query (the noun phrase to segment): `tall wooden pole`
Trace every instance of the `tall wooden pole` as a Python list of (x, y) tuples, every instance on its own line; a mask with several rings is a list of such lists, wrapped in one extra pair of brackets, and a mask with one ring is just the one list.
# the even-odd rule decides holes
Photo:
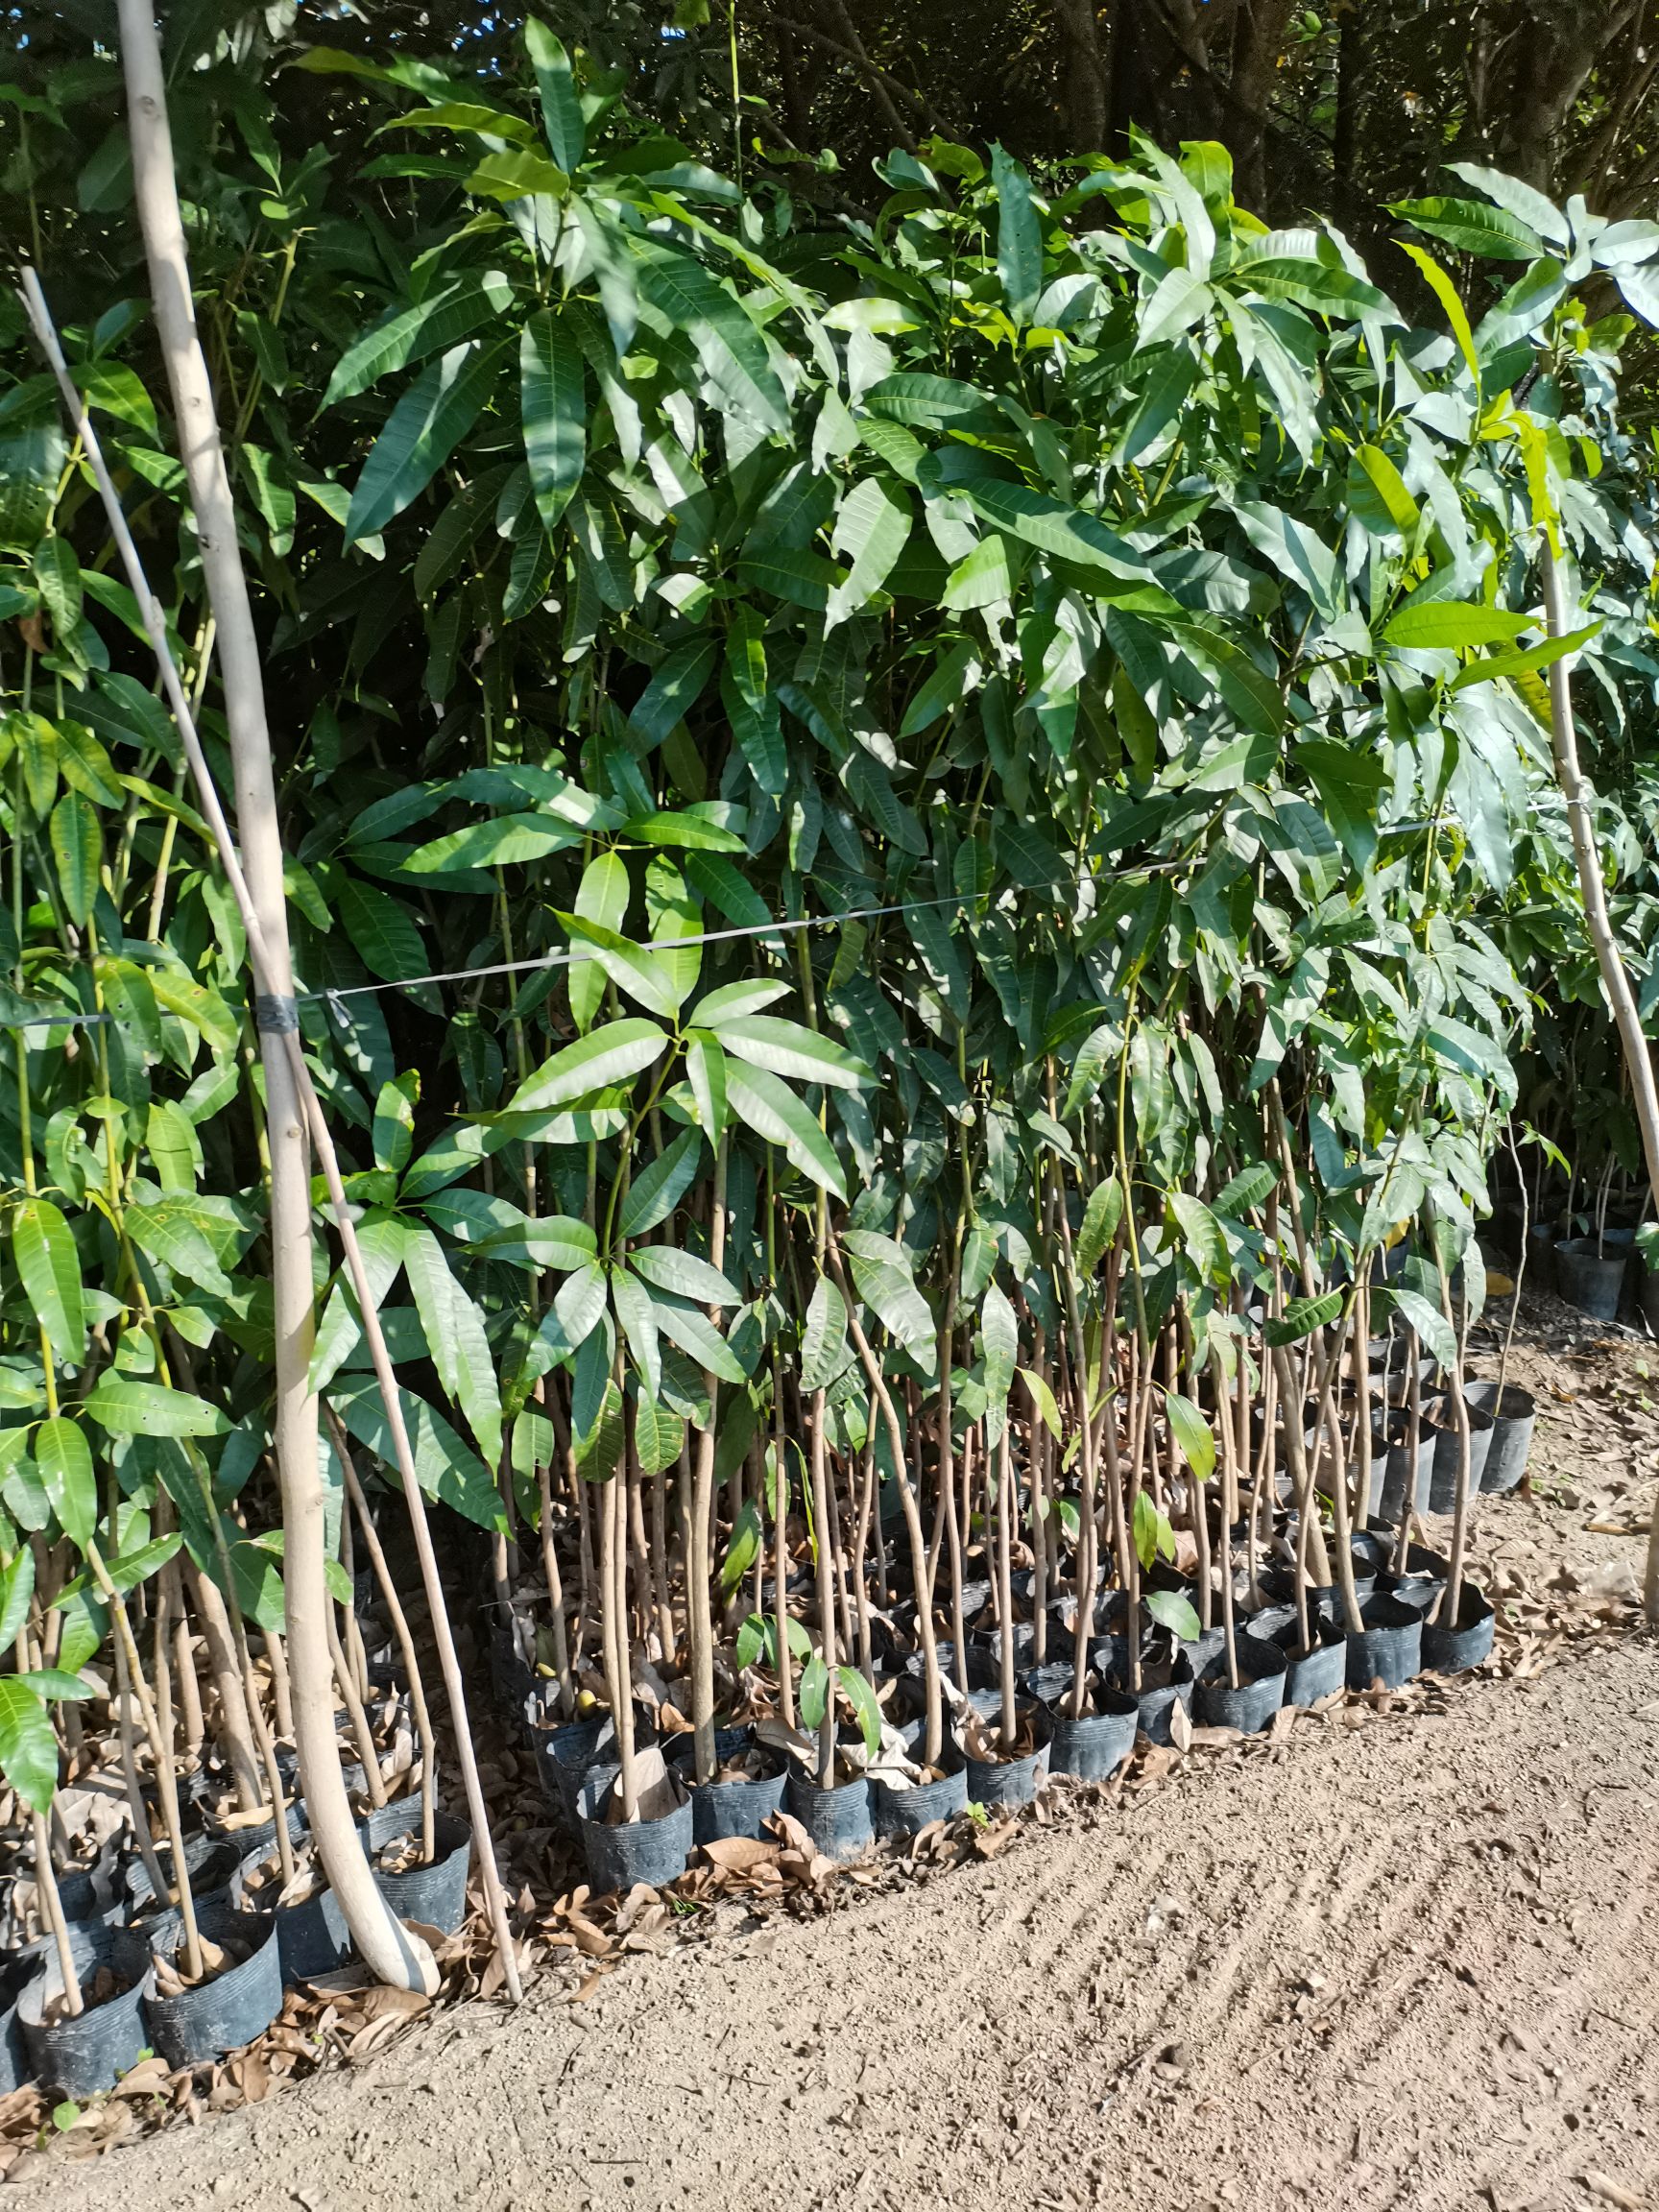
[[(1564, 798), (1588, 929), (1622, 1046), (1642, 1141), (1650, 1189), (1659, 1207), (1659, 1092), (1636, 998), (1623, 964), (1608, 913), (1600, 855), (1596, 839), (1592, 797), (1581, 773), (1571, 696), (1571, 656), (1562, 656), (1548, 668), (1555, 777)], [(1552, 638), (1568, 635), (1558, 566), (1548, 528), (1541, 552), (1547, 629)], [(1656, 1492), (1646, 1565), (1645, 1607), (1648, 1621), (1659, 1626), (1659, 1496)]]
[(287, 1038), (297, 1025), (283, 883), (283, 862), (258, 645), (236, 538), (234, 511), (209, 379), (195, 323), (185, 243), (179, 206), (159, 45), (149, 0), (118, 0), (119, 37), (128, 99), (135, 197), (145, 242), (156, 320), (217, 639), (246, 884), (263, 954), (257, 1002), (269, 1152), (276, 1368), (275, 1443), (282, 1498), (288, 1655), (301, 1777), (318, 1852), (360, 1955), (380, 1979), (396, 1986), (435, 1991), (437, 1970), (428, 1951), (406, 1936), (375, 1887), (353, 1819), (339, 1761), (326, 1631), (325, 1502), (319, 1468), (317, 1405), (308, 1381), (313, 1334), (310, 1163), (305, 1118)]

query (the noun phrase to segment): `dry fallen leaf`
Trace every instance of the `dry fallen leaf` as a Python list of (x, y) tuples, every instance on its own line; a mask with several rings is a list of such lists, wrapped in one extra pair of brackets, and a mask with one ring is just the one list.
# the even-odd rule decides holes
[(733, 1837), (709, 1842), (700, 1847), (706, 1859), (715, 1867), (732, 1872), (746, 1872), (757, 1866), (775, 1863), (779, 1856), (779, 1846), (757, 1839)]

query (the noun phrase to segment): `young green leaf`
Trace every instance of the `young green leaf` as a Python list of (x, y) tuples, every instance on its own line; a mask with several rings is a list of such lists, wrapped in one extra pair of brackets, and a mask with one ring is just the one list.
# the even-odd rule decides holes
[(96, 1528), (98, 1509), (97, 1489), (91, 1455), (84, 1431), (75, 1420), (61, 1415), (43, 1421), (35, 1435), (34, 1459), (60, 1527), (79, 1551), (85, 1552)]
[(58, 1361), (78, 1365), (85, 1351), (85, 1326), (81, 1270), (73, 1237), (62, 1212), (48, 1199), (29, 1196), (16, 1206), (12, 1224), (12, 1253), (24, 1291)]
[(1209, 1422), (1198, 1406), (1191, 1400), (1178, 1393), (1166, 1392), (1166, 1408), (1172, 1436), (1186, 1462), (1199, 1482), (1207, 1481), (1214, 1471), (1216, 1449), (1215, 1438)]
[(520, 1086), (508, 1102), (508, 1112), (522, 1113), (568, 1105), (593, 1093), (629, 1081), (660, 1061), (669, 1043), (668, 1035), (654, 1022), (629, 1017), (607, 1024), (551, 1057)]
[(781, 1146), (792, 1165), (812, 1181), (845, 1201), (847, 1194), (843, 1170), (825, 1132), (798, 1096), (777, 1076), (764, 1070), (728, 1062), (728, 1096), (733, 1109), (750, 1129), (768, 1142)]

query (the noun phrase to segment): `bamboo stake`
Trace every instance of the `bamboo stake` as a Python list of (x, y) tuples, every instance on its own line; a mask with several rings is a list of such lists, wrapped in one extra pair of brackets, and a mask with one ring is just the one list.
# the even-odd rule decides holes
[(325, 1408), (351, 1504), (384, 1597), (407, 1679), (422, 1767), (422, 1856), (429, 1864), (434, 1857), (437, 1747), (424, 1692), (423, 1679), (409, 1623), (395, 1584), (339, 1420), (331, 1406)]
[[(471, 1759), (465, 1703), (398, 1396), (333, 1148), (294, 1029), (264, 1034), (268, 1132), (276, 1138), (272, 1157), (274, 1255), (288, 1290), (297, 1252), (303, 1261), (303, 1311), (276, 1300), (278, 1359), (277, 1464), (283, 1490), (286, 1580), (297, 1740), (309, 1817), (324, 1865), (358, 1949), (373, 1973), (391, 1984), (436, 1994), (439, 1974), (428, 1948), (397, 1923), (378, 1892), (360, 1843), (339, 1767), (323, 1609), (329, 1602), (323, 1572), (323, 1502), (308, 1377), (312, 1290), (309, 1256), (309, 1174), (302, 1142), (307, 1124), (321, 1159), (386, 1407), (422, 1565), (451, 1697), (462, 1699), (456, 1725), (465, 1772)], [(23, 270), (25, 311), (57, 377), (95, 478), (149, 637), (204, 814), (244, 925), (256, 981), (266, 998), (290, 1002), (287, 961), (273, 967), (262, 918), (245, 876), (166, 637), (164, 613), (151, 589), (92, 425), (70, 376), (36, 274)], [(170, 207), (176, 245), (166, 247), (162, 269), (169, 319), (183, 317), (180, 347), (201, 380), (216, 477), (203, 491), (229, 500), (189, 304), (154, 29), (134, 0), (121, 0), (137, 44), (147, 47), (140, 94), (157, 123), (167, 169), (159, 192)], [(275, 832), (273, 802), (255, 788), (248, 794), (246, 819), (258, 822), (266, 843)], [(503, 1907), (495, 1922), (510, 1994), (519, 1996)], [(499, 1901), (499, 1886), (487, 1841), (479, 1847), (487, 1898)], [(231, 514), (221, 529), (245, 600)], [(278, 842), (276, 854), (276, 923), (286, 946)], [(200, 423), (203, 416), (175, 397), (181, 423)], [(473, 1805), (475, 1836), (483, 1824), (481, 1793)], [(270, 785), (269, 741), (265, 742), (264, 780)], [(211, 533), (199, 519), (204, 556)], [(161, 156), (147, 144), (146, 163)]]
[[(1564, 798), (1588, 929), (1618, 1030), (1642, 1141), (1650, 1191), (1659, 1203), (1659, 1090), (1637, 1002), (1611, 926), (1594, 825), (1593, 803), (1579, 761), (1570, 683), (1572, 656), (1562, 656), (1548, 670), (1551, 716), (1551, 738), (1556, 779)], [(1541, 546), (1546, 624), (1552, 639), (1567, 634), (1563, 598), (1551, 524), (1546, 526)], [(1659, 1494), (1656, 1490), (1647, 1564), (1644, 1609), (1649, 1623), (1659, 1626)]]

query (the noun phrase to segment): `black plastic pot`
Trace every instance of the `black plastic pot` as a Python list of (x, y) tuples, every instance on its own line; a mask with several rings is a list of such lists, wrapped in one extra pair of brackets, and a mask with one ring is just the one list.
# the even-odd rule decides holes
[(614, 1776), (602, 1774), (584, 1782), (576, 1801), (577, 1824), (592, 1887), (597, 1893), (626, 1890), (640, 1883), (661, 1887), (683, 1874), (694, 1842), (692, 1808), (689, 1793), (671, 1811), (660, 1818), (610, 1825), (600, 1815)]
[(1195, 1686), (1194, 1708), (1201, 1724), (1256, 1733), (1267, 1727), (1285, 1700), (1286, 1654), (1274, 1644), (1246, 1634), (1235, 1637), (1239, 1688), (1230, 1686), (1224, 1651), (1211, 1659)]
[(1069, 1697), (1075, 1675), (1074, 1662), (1068, 1657), (1046, 1661), (1043, 1666), (1029, 1668), (1019, 1678), (1019, 1688), (1023, 1695), (1037, 1698), (1056, 1713)]
[(71, 1957), (84, 1986), (101, 1965), (108, 1965), (131, 1978), (130, 1988), (71, 2019), (48, 2026), (42, 2019), (44, 2008), (62, 1991), (55, 1944), (47, 1947), (40, 1968), (16, 2003), (31, 2069), (42, 2084), (73, 2099), (111, 2088), (121, 2075), (136, 2064), (149, 2044), (145, 2001), (154, 1992), (154, 1978), (132, 1955), (135, 1947), (125, 1930), (83, 1923), (70, 1931)]
[[(280, 1974), (285, 1984), (291, 1985), (335, 1970), (351, 1957), (351, 1937), (332, 1889), (325, 1886), (301, 1903), (278, 1907), (266, 1906), (247, 1894), (246, 1880), (274, 1858), (273, 1848), (251, 1853), (239, 1865), (228, 1888), (233, 1909), (258, 1917), (269, 1913), (276, 1926)], [(294, 1840), (301, 1845), (309, 1839), (303, 1833)]]
[(1140, 1723), (1140, 1709), (1134, 1697), (1109, 1690), (1094, 1694), (1091, 1709), (1074, 1719), (1068, 1708), (1054, 1711), (1048, 1764), (1050, 1772), (1070, 1775), (1089, 1782), (1109, 1779), (1131, 1754)]
[(12, 1998), (0, 2011), (0, 2095), (5, 2095), (33, 2079), (33, 2069), (24, 2041), (16, 1999)]
[(1313, 1640), (1311, 1648), (1302, 1653), (1300, 1623), (1294, 1618), (1274, 1632), (1273, 1640), (1287, 1658), (1283, 1703), (1288, 1707), (1308, 1708), (1345, 1686), (1347, 1667), (1347, 1637), (1336, 1620), (1322, 1610), (1311, 1615), (1310, 1624)]
[[(204, 1835), (185, 1840), (184, 1855), (194, 1901), (199, 1905), (222, 1900), (240, 1859), (236, 1847), (220, 1839)], [(178, 1922), (179, 1910), (172, 1893), (156, 1899), (148, 1871), (141, 1859), (133, 1859), (124, 1871), (123, 1882), (129, 1900), (128, 1919), (144, 1921), (155, 1930)], [(156, 1853), (164, 1877), (171, 1876), (171, 1852), (164, 1844)]]
[(870, 1847), (875, 1836), (871, 1785), (861, 1776), (852, 1782), (824, 1791), (803, 1777), (792, 1766), (787, 1777), (785, 1798), (786, 1810), (807, 1830), (817, 1849), (827, 1857), (841, 1863), (858, 1859)]
[(1004, 1761), (980, 1760), (970, 1756), (966, 1763), (969, 1800), (985, 1805), (1018, 1805), (1030, 1802), (1047, 1776), (1052, 1725), (1048, 1710), (1036, 1701), (1022, 1701), (1020, 1718), (1029, 1719), (1035, 1738), (1035, 1749), (1022, 1757)]
[[(418, 1863), (399, 1873), (388, 1873), (375, 1866), (373, 1878), (378, 1890), (398, 1919), (415, 1921), (448, 1935), (458, 1931), (466, 1917), (466, 1890), (471, 1842), (470, 1826), (439, 1810), (434, 1816), (434, 1859), (428, 1863)], [(373, 1861), (396, 1842), (418, 1834), (421, 1823), (419, 1799), (406, 1799), (374, 1811), (365, 1824), (365, 1843)]]
[(1137, 1698), (1140, 1727), (1151, 1743), (1167, 1744), (1172, 1741), (1171, 1715), (1176, 1703), (1190, 1714), (1195, 1678), (1191, 1661), (1185, 1647), (1178, 1647), (1166, 1666), (1164, 1680), (1145, 1686), (1137, 1694), (1129, 1688), (1127, 1657), (1118, 1639), (1105, 1640), (1108, 1647), (1117, 1647), (1109, 1657), (1101, 1645), (1094, 1646), (1095, 1664), (1107, 1687)]
[(1493, 1418), (1493, 1433), (1481, 1479), (1482, 1492), (1499, 1493), (1514, 1489), (1525, 1474), (1536, 1424), (1537, 1407), (1532, 1394), (1514, 1384), (1505, 1384), (1500, 1404), (1496, 1381), (1471, 1382), (1466, 1393), (1471, 1403)]
[(1617, 1319), (1630, 1253), (1608, 1244), (1599, 1249), (1595, 1237), (1563, 1239), (1555, 1248), (1557, 1286), (1562, 1298), (1597, 1320), (1611, 1321)]
[(615, 1764), (614, 1743), (609, 1743), (603, 1759), (596, 1750), (609, 1723), (609, 1715), (604, 1714), (545, 1726), (532, 1725), (527, 1732), (545, 1798), (572, 1831), (577, 1817), (577, 1800), (591, 1767)]
[[(1427, 1510), (1437, 1515), (1452, 1514), (1455, 1509), (1459, 1442), (1456, 1425), (1449, 1412), (1448, 1426), (1434, 1426), (1435, 1447)], [(1484, 1486), (1483, 1479), (1494, 1435), (1494, 1424), (1489, 1414), (1471, 1404), (1467, 1407), (1470, 1430), (1470, 1465), (1468, 1496), (1473, 1499)]]
[[(669, 1764), (690, 1790), (694, 1842), (699, 1845), (733, 1837), (759, 1839), (762, 1823), (780, 1809), (786, 1780), (782, 1758), (775, 1757), (773, 1771), (754, 1780), (695, 1784), (694, 1737), (683, 1737), (669, 1754)], [(747, 1728), (729, 1728), (716, 1731), (716, 1761), (721, 1765), (742, 1758), (754, 1745), (753, 1731)]]
[(1418, 1447), (1414, 1457), (1409, 1449), (1409, 1415), (1403, 1409), (1391, 1409), (1385, 1414), (1382, 1426), (1372, 1432), (1372, 1462), (1368, 1515), (1397, 1524), (1409, 1506), (1421, 1514), (1427, 1510), (1437, 1441), (1437, 1431), (1426, 1421), (1421, 1422)]
[(1551, 1221), (1529, 1227), (1527, 1238), (1526, 1283), (1528, 1288), (1554, 1291), (1558, 1286), (1556, 1249), (1559, 1234), (1557, 1225)]
[[(217, 1942), (229, 1936), (253, 1945), (247, 1959), (201, 1985), (169, 1998), (153, 1987), (146, 2001), (152, 2044), (173, 2067), (185, 2067), (214, 2059), (252, 2042), (272, 2024), (282, 2007), (283, 1986), (276, 1916), (236, 1911), (227, 1904), (203, 1905), (196, 1915), (202, 1935)], [(176, 1956), (183, 1941), (182, 1924), (171, 1928), (154, 1949), (156, 1957)]]
[[(964, 1811), (968, 1802), (967, 1766), (959, 1746), (947, 1735), (943, 1743), (939, 1763), (941, 1779), (908, 1788), (897, 1788), (878, 1777), (869, 1784), (871, 1815), (876, 1835), (882, 1839), (914, 1834), (935, 1820), (949, 1820)], [(902, 1731), (910, 1757), (920, 1760), (926, 1722), (916, 1721)]]
[(1379, 1679), (1388, 1688), (1398, 1688), (1421, 1671), (1422, 1612), (1387, 1594), (1377, 1594), (1361, 1607), (1362, 1630), (1347, 1639), (1347, 1683), (1350, 1688), (1366, 1689)]
[[(275, 1814), (262, 1821), (244, 1826), (228, 1826), (212, 1814), (204, 1812), (203, 1835), (209, 1842), (228, 1846), (238, 1863), (252, 1852), (273, 1847), (276, 1839)], [(285, 1824), (291, 1840), (305, 1830), (307, 1825), (302, 1803), (291, 1796), (285, 1804)], [(187, 1843), (186, 1862), (194, 1873), (196, 1863)]]
[(5, 2095), (32, 2079), (32, 2070), (17, 2014), (17, 1999), (35, 1970), (33, 1962), (26, 1965), (15, 1956), (0, 1967), (0, 2095)]
[(1485, 1595), (1469, 1582), (1462, 1583), (1456, 1625), (1444, 1627), (1426, 1619), (1422, 1635), (1422, 1665), (1427, 1670), (1441, 1673), (1456, 1673), (1479, 1665), (1490, 1655), (1494, 1643), (1495, 1613)]

